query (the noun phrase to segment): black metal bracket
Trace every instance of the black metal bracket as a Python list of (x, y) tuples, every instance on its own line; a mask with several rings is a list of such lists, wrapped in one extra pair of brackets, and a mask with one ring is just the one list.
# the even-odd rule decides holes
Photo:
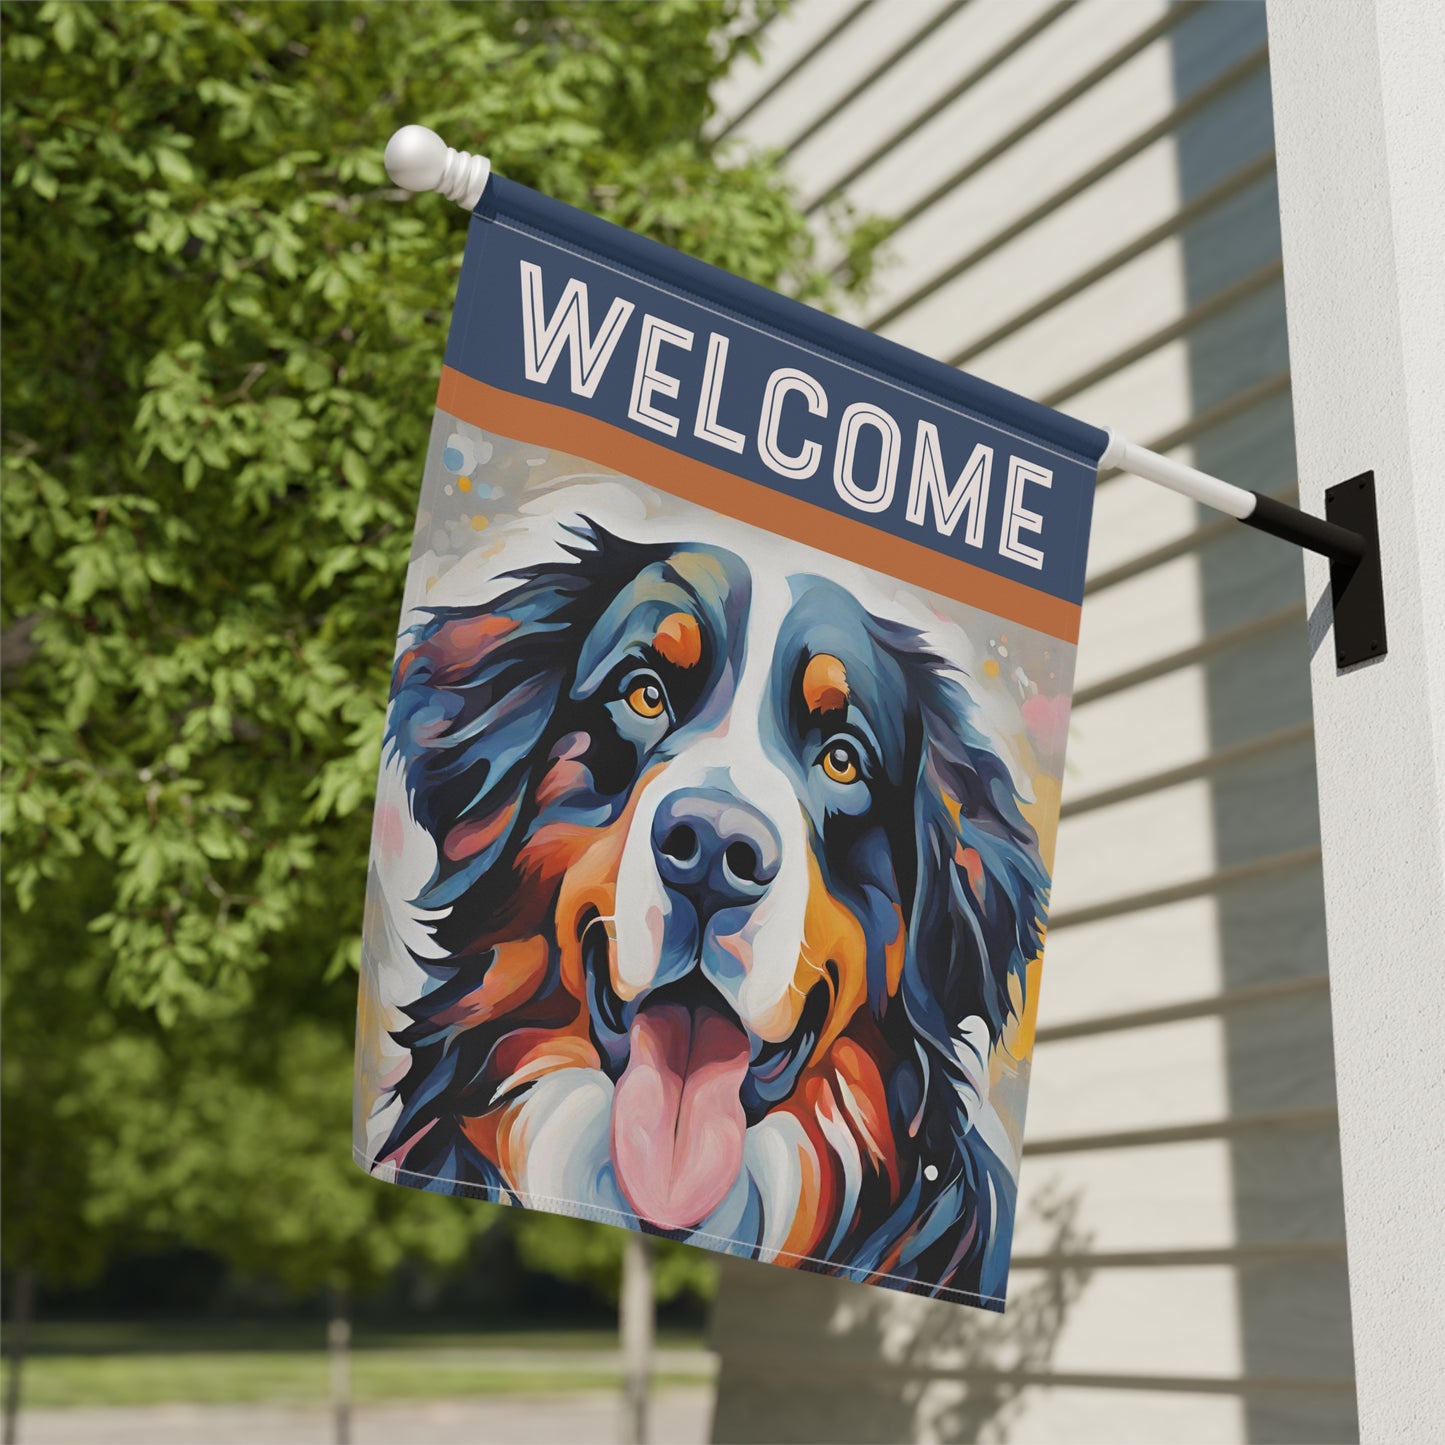
[(1364, 539), (1364, 550), (1357, 562), (1348, 565), (1336, 559), (1331, 560), (1331, 587), (1337, 666), (1346, 667), (1386, 654), (1388, 649), (1374, 473), (1370, 471), (1328, 489), (1324, 498), (1327, 519), (1358, 534)]
[(1256, 506), (1246, 524), (1329, 558), (1337, 666), (1344, 668), (1387, 654), (1387, 642), (1374, 475), (1371, 470), (1326, 490), (1324, 519), (1300, 511), (1258, 492)]

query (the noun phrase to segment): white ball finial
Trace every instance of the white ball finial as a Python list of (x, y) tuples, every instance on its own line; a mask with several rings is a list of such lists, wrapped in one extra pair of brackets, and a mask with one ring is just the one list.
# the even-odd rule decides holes
[(484, 157), (452, 149), (433, 131), (420, 125), (407, 125), (395, 132), (388, 143), (384, 155), (384, 165), (391, 180), (401, 188), (415, 192), (436, 191), (469, 210), (473, 209), (481, 197), (490, 173), (490, 162)]
[(431, 191), (435, 188), (445, 168), (448, 148), (438, 133), (419, 125), (406, 125), (395, 132), (386, 146), (383, 163), (390, 178), (399, 187), (415, 192)]

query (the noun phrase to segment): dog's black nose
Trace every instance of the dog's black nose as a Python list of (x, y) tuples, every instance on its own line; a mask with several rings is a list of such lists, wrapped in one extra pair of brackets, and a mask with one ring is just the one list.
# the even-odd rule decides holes
[(676, 792), (664, 800), (653, 819), (652, 840), (660, 876), (667, 886), (691, 900), (702, 921), (724, 908), (754, 903), (761, 898), (779, 871), (781, 849), (777, 831), (759, 811), (723, 790), (704, 788)]

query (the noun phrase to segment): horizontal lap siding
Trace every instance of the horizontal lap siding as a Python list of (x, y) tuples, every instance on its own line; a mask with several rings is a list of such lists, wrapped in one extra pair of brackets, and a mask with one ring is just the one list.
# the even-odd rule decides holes
[[(1131, 476), (1102, 478), (1094, 521), (1009, 1307), (1001, 1317), (729, 1263), (713, 1325), (722, 1365), (716, 1439), (1336, 1440), (1355, 1434), (1301, 571), (1297, 553)], [(876, 293), (849, 314), (890, 336), (1238, 481), (1292, 500), (1295, 481), (1263, 13), (1253, 5), (980, 1), (865, 6), (803, 0), (765, 31), (761, 64), (742, 68), (722, 96), (721, 126), (754, 143), (781, 147), (803, 196), (820, 204), (842, 191), (859, 208), (904, 218)]]

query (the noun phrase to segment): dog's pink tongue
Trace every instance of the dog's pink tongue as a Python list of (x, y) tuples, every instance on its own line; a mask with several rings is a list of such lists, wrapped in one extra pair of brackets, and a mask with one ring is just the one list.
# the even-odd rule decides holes
[(664, 1230), (696, 1226), (720, 1204), (742, 1167), (746, 1122), (739, 1094), (749, 1061), (749, 1041), (739, 1024), (708, 1008), (689, 1009), (679, 1004), (659, 1003), (640, 1009), (631, 1028), (629, 1063), (614, 1092), (610, 1150), (621, 1189), (640, 1217)]

